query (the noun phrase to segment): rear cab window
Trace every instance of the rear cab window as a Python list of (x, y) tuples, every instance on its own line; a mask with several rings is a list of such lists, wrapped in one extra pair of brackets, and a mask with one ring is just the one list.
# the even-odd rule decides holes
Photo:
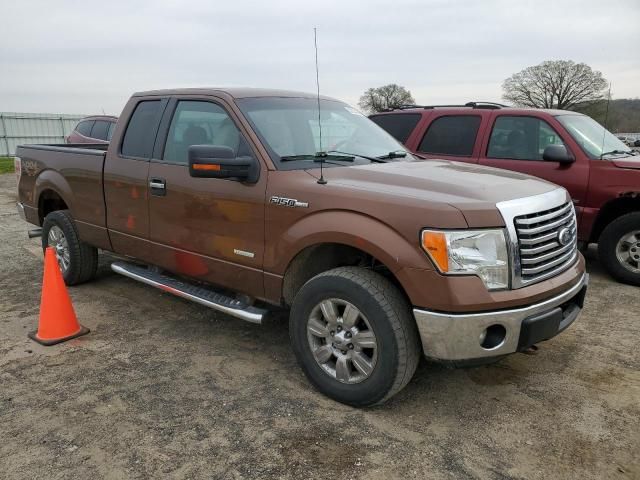
[(404, 144), (406, 142), (421, 118), (421, 114), (400, 114), (393, 114), (375, 115), (368, 117), (373, 121), (399, 141)]
[(121, 150), (121, 155), (125, 157), (147, 159), (151, 157), (160, 120), (166, 101), (160, 99), (156, 100), (144, 100), (139, 102), (129, 120), (122, 143)]
[(487, 158), (542, 161), (545, 148), (551, 145), (565, 145), (556, 131), (545, 121), (539, 118), (530, 116), (519, 116), (501, 115), (496, 118), (490, 135), (487, 153)]
[(432, 121), (420, 143), (417, 150), (422, 153), (467, 157), (472, 157), (478, 131), (483, 117), (479, 115), (447, 115), (438, 117)]

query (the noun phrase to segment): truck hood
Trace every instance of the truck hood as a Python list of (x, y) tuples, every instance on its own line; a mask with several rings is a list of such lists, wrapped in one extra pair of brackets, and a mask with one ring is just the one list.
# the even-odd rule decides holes
[(635, 156), (626, 157), (615, 159), (608, 160), (616, 166), (616, 167), (630, 169), (640, 169), (640, 154)]
[(329, 183), (335, 183), (379, 193), (388, 197), (390, 202), (395, 197), (411, 198), (429, 203), (445, 203), (460, 210), (470, 227), (482, 227), (490, 225), (504, 225), (503, 220), (496, 207), (496, 203), (513, 199), (539, 195), (560, 187), (537, 178), (519, 173), (495, 168), (444, 160), (430, 160), (428, 161), (404, 161), (339, 168), (329, 168), (325, 170), (325, 177)]

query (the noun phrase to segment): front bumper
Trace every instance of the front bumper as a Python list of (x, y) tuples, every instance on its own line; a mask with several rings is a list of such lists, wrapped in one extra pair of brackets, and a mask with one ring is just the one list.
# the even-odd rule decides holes
[(415, 308), (413, 312), (421, 338), (425, 356), (437, 360), (451, 361), (470, 360), (501, 356), (525, 349), (536, 343), (553, 337), (568, 327), (578, 316), (582, 308), (589, 277), (585, 272), (579, 282), (563, 293), (541, 302), (521, 308), (465, 314), (461, 313), (442, 313)]

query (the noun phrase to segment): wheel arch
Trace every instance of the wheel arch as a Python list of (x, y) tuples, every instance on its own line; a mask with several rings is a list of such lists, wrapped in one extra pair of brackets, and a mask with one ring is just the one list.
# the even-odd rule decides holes
[(275, 258), (283, 259), (276, 269), (281, 271), (283, 275), (279, 293), (285, 304), (290, 305), (293, 298), (302, 285), (312, 277), (327, 270), (342, 266), (362, 266), (378, 272), (390, 279), (407, 297), (407, 289), (404, 284), (402, 274), (403, 266), (410, 266), (416, 268), (433, 269), (432, 265), (418, 245), (418, 231), (413, 245), (399, 233), (380, 221), (367, 216), (346, 211), (332, 211), (306, 217), (295, 224), (282, 235), (280, 244), (275, 249), (276, 253)]
[(590, 243), (597, 243), (604, 230), (610, 223), (623, 215), (633, 212), (640, 212), (640, 192), (625, 192), (606, 203), (599, 211), (593, 226), (589, 240)]
[(47, 214), (53, 211), (67, 209), (72, 210), (72, 202), (71, 204), (72, 192), (70, 186), (66, 180), (60, 173), (53, 170), (44, 170), (38, 177), (35, 184), (35, 197), (37, 201), (38, 215), (41, 226)]

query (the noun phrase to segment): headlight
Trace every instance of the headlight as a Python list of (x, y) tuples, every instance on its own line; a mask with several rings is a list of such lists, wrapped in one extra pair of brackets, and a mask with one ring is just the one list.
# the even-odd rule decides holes
[(457, 274), (476, 275), (482, 279), (486, 287), (490, 290), (509, 288), (509, 263), (504, 230), (500, 229), (493, 230), (471, 230), (449, 231), (422, 230), (421, 238), (422, 246), (442, 274)]

